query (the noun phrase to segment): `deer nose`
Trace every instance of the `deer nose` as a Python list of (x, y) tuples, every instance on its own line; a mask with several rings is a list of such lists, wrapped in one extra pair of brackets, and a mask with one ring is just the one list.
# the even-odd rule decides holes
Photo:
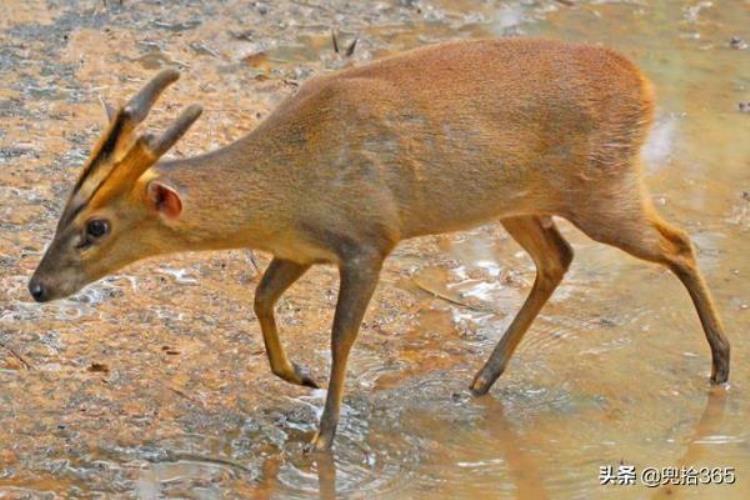
[(44, 302), (46, 298), (47, 294), (45, 288), (41, 283), (33, 281), (29, 283), (29, 291), (33, 298), (38, 302)]

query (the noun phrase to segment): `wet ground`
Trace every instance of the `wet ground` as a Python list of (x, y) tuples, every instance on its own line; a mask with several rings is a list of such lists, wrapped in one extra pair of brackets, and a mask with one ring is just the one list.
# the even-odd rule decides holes
[[(750, 280), (750, 116), (739, 105), (750, 100), (749, 1), (402, 1), (362, 3), (312, 0), (268, 2), (5, 0), (0, 6), (0, 476), (0, 498), (74, 496), (287, 497), (326, 496), (574, 498), (675, 496), (710, 498), (747, 498), (750, 493), (749, 366)], [(330, 49), (330, 28), (338, 28), (342, 44), (359, 37), (353, 64), (412, 47), (451, 38), (540, 35), (609, 45), (633, 58), (655, 83), (659, 101), (657, 122), (647, 150), (648, 184), (660, 211), (690, 231), (734, 348), (730, 388), (710, 390), (708, 349), (687, 293), (669, 272), (594, 243), (562, 221), (563, 232), (574, 244), (577, 257), (565, 281), (526, 336), (508, 370), (486, 398), (472, 398), (466, 388), (529, 291), (534, 275), (532, 263), (498, 226), (404, 243), (388, 262), (350, 362), (347, 398), (332, 460), (304, 455), (301, 450), (316, 428), (325, 393), (288, 385), (271, 375), (250, 301), (260, 274), (249, 251), (177, 256), (137, 264), (67, 300), (41, 306), (31, 302), (25, 289), (79, 168), (105, 121), (99, 100), (123, 101), (160, 67), (177, 66), (184, 75), (156, 107), (151, 126), (163, 126), (185, 103), (201, 102), (206, 113), (171, 153), (182, 157), (216, 147), (247, 133), (307, 77), (347, 64)], [(335, 269), (319, 268), (295, 285), (277, 307), (289, 355), (324, 380), (329, 366), (328, 333), (337, 286)], [(734, 486), (601, 486), (601, 465), (648, 467), (735, 467)], [(257, 267), (264, 268), (269, 256), (256, 254)]]

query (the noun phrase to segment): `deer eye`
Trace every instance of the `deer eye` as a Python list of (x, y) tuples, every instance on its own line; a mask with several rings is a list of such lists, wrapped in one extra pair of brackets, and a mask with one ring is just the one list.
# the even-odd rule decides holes
[(110, 228), (109, 222), (103, 219), (94, 219), (96, 220), (89, 221), (86, 226), (86, 235), (89, 237), (94, 239), (99, 238), (105, 235), (109, 232)]

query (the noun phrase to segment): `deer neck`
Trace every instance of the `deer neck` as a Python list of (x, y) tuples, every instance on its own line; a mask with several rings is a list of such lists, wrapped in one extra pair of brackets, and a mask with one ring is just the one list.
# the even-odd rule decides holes
[(273, 248), (278, 235), (295, 223), (287, 200), (289, 191), (285, 184), (289, 182), (288, 170), (268, 152), (268, 146), (259, 138), (251, 134), (225, 147), (197, 156), (160, 162), (152, 168), (151, 176), (169, 184), (180, 193), (183, 199), (183, 214), (171, 225), (184, 241), (185, 250), (219, 249), (249, 247), (265, 250)]

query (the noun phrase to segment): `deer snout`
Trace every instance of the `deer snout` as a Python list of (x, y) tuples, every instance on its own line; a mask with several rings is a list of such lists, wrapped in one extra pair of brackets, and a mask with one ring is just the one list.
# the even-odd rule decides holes
[(49, 298), (48, 288), (38, 279), (32, 278), (28, 285), (29, 292), (36, 302), (46, 302)]

